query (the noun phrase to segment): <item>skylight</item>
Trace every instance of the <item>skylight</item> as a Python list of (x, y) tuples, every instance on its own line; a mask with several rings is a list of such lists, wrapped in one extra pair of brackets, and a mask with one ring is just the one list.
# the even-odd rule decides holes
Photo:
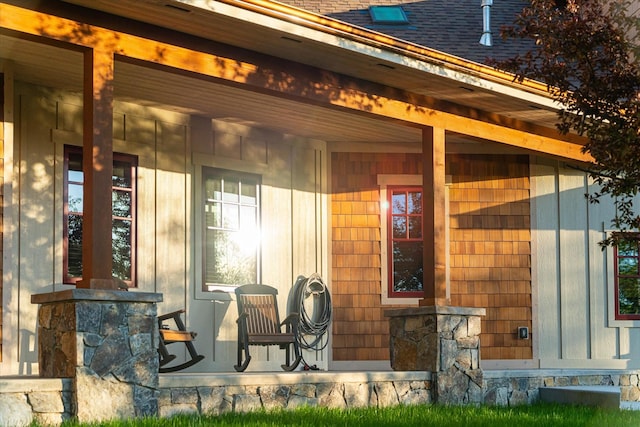
[(374, 24), (408, 24), (409, 22), (407, 17), (402, 7), (400, 6), (370, 6), (369, 9), (370, 15), (372, 19)]

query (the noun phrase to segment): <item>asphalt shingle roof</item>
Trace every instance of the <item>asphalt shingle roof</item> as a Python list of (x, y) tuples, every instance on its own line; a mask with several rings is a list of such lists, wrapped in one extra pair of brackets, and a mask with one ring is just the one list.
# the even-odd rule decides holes
[[(404, 40), (476, 62), (486, 63), (487, 58), (504, 59), (514, 56), (518, 52), (526, 51), (531, 44), (527, 41), (511, 40), (502, 40), (500, 36), (500, 27), (512, 23), (515, 17), (528, 2), (523, 0), (493, 0), (490, 18), (493, 43), (491, 47), (483, 46), (479, 42), (483, 29), (481, 0), (434, 0), (414, 1), (382, 0), (279, 0), (282, 2), (315, 13), (331, 17), (355, 25), (380, 32)], [(368, 10), (368, 6), (387, 6), (401, 4), (409, 20), (409, 25), (388, 25), (374, 24)]]

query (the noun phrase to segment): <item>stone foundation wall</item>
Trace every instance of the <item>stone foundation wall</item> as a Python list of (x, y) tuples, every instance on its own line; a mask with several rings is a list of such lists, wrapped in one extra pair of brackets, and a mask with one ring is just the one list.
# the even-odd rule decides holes
[(27, 426), (34, 422), (44, 425), (58, 425), (71, 418), (73, 413), (72, 384), (71, 379), (39, 379), (35, 380), (26, 378), (15, 377), (14, 379), (0, 379), (0, 426)]
[[(303, 405), (333, 408), (380, 407), (403, 405), (433, 404), (432, 391), (435, 384), (429, 372), (347, 372), (281, 373), (275, 372), (262, 374), (181, 374), (161, 375), (159, 381), (159, 416), (167, 417), (180, 413), (203, 414), (220, 414), (228, 412), (244, 412), (265, 409), (294, 409)], [(548, 387), (572, 385), (608, 385), (620, 387), (622, 401), (640, 401), (640, 371), (550, 370), (531, 370), (527, 371), (484, 371), (483, 403), (489, 405), (510, 406), (535, 403), (539, 397), (538, 388), (544, 386)], [(48, 425), (57, 425), (73, 416), (72, 379), (47, 379), (28, 377), (15, 377), (10, 379), (0, 378), (0, 426), (27, 426), (33, 421)]]
[(292, 409), (302, 406), (313, 406), (342, 409), (362, 407), (386, 407), (398, 405), (431, 404), (431, 375), (425, 372), (391, 373), (354, 373), (318, 372), (313, 373), (240, 375), (236, 374), (222, 374), (210, 377), (161, 377), (160, 386), (160, 396), (158, 400), (160, 416), (165, 417), (180, 413), (204, 413), (219, 414), (227, 412), (244, 412), (257, 410)]

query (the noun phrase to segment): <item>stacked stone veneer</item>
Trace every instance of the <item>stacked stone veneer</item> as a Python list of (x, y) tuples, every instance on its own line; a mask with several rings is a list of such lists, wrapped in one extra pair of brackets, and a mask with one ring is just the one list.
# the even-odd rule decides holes
[(80, 422), (158, 415), (158, 335), (156, 303), (162, 299), (161, 294), (85, 289), (75, 289), (54, 293), (34, 295), (31, 302), (40, 304), (38, 312), (38, 344), (40, 376), (48, 378), (71, 378), (72, 389), (71, 412)]
[(313, 406), (342, 409), (364, 407), (385, 407), (399, 405), (431, 404), (431, 374), (423, 372), (369, 372), (313, 372), (275, 373), (265, 374), (246, 373), (242, 374), (190, 375), (162, 376), (160, 380), (160, 396), (159, 400), (160, 416), (169, 416), (179, 413), (198, 413), (219, 414), (227, 412), (245, 412), (257, 410), (292, 409), (302, 406)]
[(389, 317), (390, 327), (390, 349), (391, 367), (397, 371), (426, 371), (431, 373), (434, 381), (433, 396), (434, 402), (444, 404), (458, 404), (481, 403), (483, 399), (483, 374), (480, 368), (480, 322), (485, 313), (485, 309), (442, 306), (426, 306), (415, 308), (389, 310), (384, 313)]
[[(165, 417), (180, 413), (216, 414), (278, 408), (290, 409), (305, 405), (333, 408), (380, 407), (402, 404), (433, 404), (431, 393), (432, 381), (429, 372), (411, 372), (332, 372), (258, 373), (180, 374), (161, 375), (159, 382), (159, 415)], [(621, 387), (623, 401), (640, 401), (640, 371), (554, 370), (523, 370), (519, 371), (484, 371), (483, 403), (490, 405), (510, 406), (533, 403), (538, 400), (538, 389), (542, 386), (590, 385), (608, 385)], [(71, 408), (72, 379), (47, 379), (28, 377), (0, 378), (0, 426), (27, 426), (34, 420), (44, 424), (58, 424), (72, 415)]]
[(72, 384), (71, 379), (44, 379), (29, 377), (0, 377), (0, 426), (28, 426), (35, 422), (41, 425), (57, 425), (72, 417)]

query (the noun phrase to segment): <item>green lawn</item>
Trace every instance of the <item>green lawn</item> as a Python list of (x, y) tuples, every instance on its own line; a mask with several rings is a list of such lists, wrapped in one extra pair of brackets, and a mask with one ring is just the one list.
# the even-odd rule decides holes
[[(403, 406), (381, 409), (360, 409), (342, 410), (315, 408), (304, 408), (296, 410), (265, 412), (257, 412), (245, 414), (228, 413), (220, 416), (192, 416), (182, 415), (164, 419), (148, 419), (90, 424), (90, 426), (117, 427), (142, 426), (151, 427), (214, 426), (258, 426), (262, 427), (303, 426), (338, 426), (361, 427), (406, 426), (465, 426), (509, 427), (526, 426), (544, 427), (551, 426), (636, 427), (640, 426), (640, 411), (612, 410), (564, 405), (536, 404), (529, 406), (509, 407), (411, 406)], [(67, 427), (79, 425), (77, 423), (67, 422), (62, 425)]]

